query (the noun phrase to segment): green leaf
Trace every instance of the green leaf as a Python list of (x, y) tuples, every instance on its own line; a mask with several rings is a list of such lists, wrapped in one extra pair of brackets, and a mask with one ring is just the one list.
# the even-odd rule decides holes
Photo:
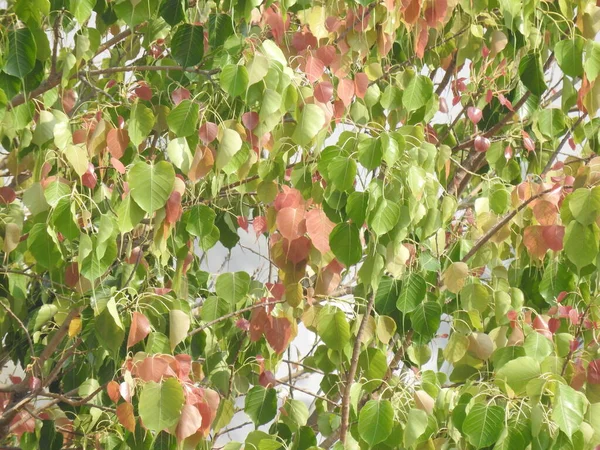
[(358, 159), (362, 166), (369, 170), (375, 170), (381, 163), (383, 152), (381, 139), (369, 137), (361, 141), (358, 145)]
[(564, 240), (564, 246), (568, 259), (579, 269), (586, 266), (594, 261), (599, 251), (598, 238), (598, 227), (594, 224), (585, 226), (576, 221), (572, 221), (566, 228)]
[(412, 272), (403, 282), (400, 295), (397, 300), (396, 307), (403, 313), (409, 313), (415, 310), (418, 306), (418, 305), (426, 300), (426, 293), (427, 287), (425, 279), (420, 275)]
[(34, 313), (33, 322), (33, 331), (35, 332), (41, 329), (43, 325), (49, 321), (55, 316), (58, 311), (58, 306), (51, 304), (44, 304)]
[(426, 431), (427, 427), (427, 416), (426, 412), (418, 409), (413, 408), (409, 411), (403, 440), (406, 448), (412, 447), (419, 437)]
[[(589, 39), (586, 50), (585, 73), (590, 83), (594, 82), (597, 78), (600, 73), (600, 43), (590, 40)], [(581, 41), (584, 39), (577, 37)], [(583, 41), (580, 46), (583, 47)], [(581, 76), (581, 70), (578, 75)], [(581, 61), (579, 64), (581, 65)]]
[(30, 231), (27, 240), (27, 246), (29, 251), (33, 256), (39, 266), (48, 269), (52, 268), (63, 258), (56, 243), (49, 234), (45, 223), (38, 223), (33, 226)]
[(117, 224), (120, 232), (125, 233), (130, 231), (139, 224), (146, 214), (144, 210), (138, 206), (138, 205), (132, 198), (130, 193), (121, 202), (117, 208), (116, 212), (117, 214)]
[(282, 420), (285, 416), (286, 423), (290, 423), (297, 427), (301, 427), (305, 426), (309, 417), (309, 411), (307, 405), (303, 401), (291, 399), (288, 399), (285, 403), (283, 407), (286, 415), (282, 414)]
[(170, 130), (172, 132), (178, 137), (187, 137), (197, 132), (197, 125), (199, 114), (199, 108), (197, 103), (189, 100), (185, 100), (180, 103), (172, 110), (170, 112), (167, 118), (167, 123)]
[(325, 117), (324, 113), (320, 107), (314, 104), (306, 104), (303, 109), (292, 135), (292, 141), (301, 146), (307, 146), (316, 137), (319, 132), (325, 125)]
[(433, 95), (433, 84), (429, 77), (421, 75), (415, 75), (410, 81), (406, 87), (402, 95), (402, 102), (405, 109), (409, 112), (414, 111), (426, 105)]
[(596, 219), (600, 212), (600, 187), (596, 187), (592, 189), (584, 188), (576, 189), (569, 197), (568, 207), (575, 219), (582, 225), (589, 225), (595, 222)]
[(377, 348), (370, 347), (360, 353), (358, 364), (362, 372), (362, 376), (370, 381), (362, 386), (365, 391), (371, 391), (380, 386), (385, 375), (388, 370), (388, 367), (386, 355), (383, 351)]
[(73, 208), (73, 204), (70, 198), (64, 196), (57, 204), (52, 213), (52, 222), (57, 232), (60, 232), (66, 239), (73, 240), (78, 238), (80, 234), (80, 229), (75, 219), (72, 208)]
[(139, 25), (155, 16), (159, 9), (159, 0), (127, 0), (120, 2), (115, 2), (114, 10), (118, 18), (122, 19), (124, 21), (131, 27)]
[(442, 307), (436, 302), (430, 301), (426, 301), (419, 304), (416, 309), (412, 312), (410, 317), (413, 328), (421, 337), (423, 340), (427, 342), (436, 335), (440, 325), (442, 312)]
[(100, 344), (107, 350), (113, 354), (116, 354), (120, 348), (125, 336), (125, 331), (114, 299), (112, 297), (107, 303), (105, 309), (95, 318), (95, 334)]
[(215, 165), (219, 170), (223, 169), (240, 150), (242, 147), (243, 142), (239, 134), (235, 130), (225, 129), (218, 147), (217, 155)]
[(216, 294), (221, 298), (227, 301), (232, 305), (243, 299), (248, 294), (251, 280), (249, 273), (239, 271), (241, 272), (229, 273), (223, 273), (218, 276), (215, 285)]
[(539, 363), (533, 358), (529, 356), (521, 356), (503, 365), (497, 372), (497, 379), (505, 381), (516, 394), (521, 394), (525, 392), (526, 386), (529, 381), (540, 376), (541, 372)]
[(231, 96), (234, 97), (242, 96), (247, 90), (249, 83), (249, 76), (246, 67), (242, 65), (233, 64), (229, 64), (224, 66), (220, 74), (220, 82), (221, 88)]
[(521, 60), (519, 64), (519, 75), (521, 81), (534, 96), (541, 96), (547, 88), (547, 86), (544, 80), (544, 76), (542, 66), (539, 55), (533, 54), (526, 54)]
[(138, 102), (134, 104), (132, 109), (130, 119), (128, 123), (128, 132), (131, 142), (137, 147), (147, 138), (155, 123), (155, 118), (151, 110), (141, 103)]
[(329, 237), (329, 243), (331, 249), (338, 260), (347, 267), (357, 264), (362, 259), (362, 246), (360, 240), (358, 227), (354, 224), (346, 223), (339, 223), (332, 231)]
[(87, 21), (90, 17), (94, 7), (96, 4), (96, 0), (70, 0), (70, 5), (69, 9), (74, 16), (80, 24), (82, 24)]
[(223, 45), (229, 37), (235, 33), (232, 17), (226, 14), (209, 14), (209, 46), (213, 48)]
[(5, 64), (3, 69), (5, 73), (16, 77), (23, 78), (32, 71), (35, 65), (36, 55), (37, 49), (34, 37), (29, 28), (21, 28), (7, 32), (8, 42), (8, 50), (6, 54)]
[(82, 261), (80, 269), (81, 275), (92, 281), (104, 275), (105, 273), (114, 262), (117, 256), (118, 251), (116, 241), (115, 239), (108, 240), (104, 245), (99, 245), (94, 237), (94, 250)]
[(554, 49), (555, 56), (559, 66), (565, 75), (573, 77), (581, 77), (583, 73), (583, 51), (585, 40), (579, 36), (574, 36), (573, 40), (569, 39), (560, 40), (555, 46)]
[(133, 166), (129, 171), (128, 178), (130, 189), (130, 193), (134, 201), (145, 211), (150, 214), (164, 206), (172, 191), (175, 180), (175, 173), (172, 165), (165, 161), (148, 164), (140, 161)]
[(380, 281), (377, 290), (374, 301), (374, 305), (375, 311), (379, 314), (388, 315), (396, 310), (396, 304), (400, 295), (401, 289), (401, 282), (388, 276), (383, 276)]
[(391, 403), (387, 400), (369, 400), (360, 411), (358, 423), (358, 430), (361, 438), (371, 446), (384, 441), (392, 433), (394, 413)]
[(348, 191), (353, 190), (354, 183), (357, 173), (357, 166), (355, 161), (351, 157), (335, 156), (331, 161), (327, 167), (327, 172), (329, 180), (339, 191)]
[(184, 395), (182, 386), (176, 378), (169, 378), (160, 383), (150, 381), (143, 385), (139, 399), (139, 415), (146, 429), (159, 433), (161, 430), (173, 427), (178, 423), (184, 403)]
[(588, 406), (588, 401), (583, 393), (577, 391), (566, 384), (558, 383), (552, 405), (552, 418), (556, 423), (561, 431), (570, 437), (579, 429), (583, 421), (584, 415)]
[(275, 416), (277, 412), (277, 395), (275, 389), (271, 388), (267, 389), (261, 386), (255, 386), (248, 391), (245, 400), (244, 410), (254, 423), (256, 426), (265, 424), (271, 421)]
[(183, 311), (179, 310), (169, 310), (169, 339), (170, 343), (171, 351), (173, 351), (177, 345), (183, 341), (187, 336), (191, 323), (189, 314)]
[(185, 20), (185, 11), (184, 0), (163, 0), (160, 6), (159, 14), (169, 25), (174, 26)]
[(215, 296), (211, 296), (206, 299), (202, 306), (200, 314), (201, 319), (206, 322), (212, 321), (221, 317), (225, 315), (230, 312), (230, 302), (222, 298)]
[(526, 355), (533, 358), (537, 361), (541, 363), (544, 359), (552, 353), (554, 348), (552, 342), (546, 337), (541, 334), (536, 332), (537, 333), (530, 333), (525, 339), (523, 346)]
[(342, 350), (349, 341), (351, 336), (349, 323), (343, 311), (333, 307), (333, 311), (323, 310), (318, 318), (317, 331), (324, 343), (330, 348), (334, 350)]
[(177, 29), (171, 40), (171, 53), (176, 62), (183, 67), (188, 67), (196, 65), (200, 63), (203, 57), (204, 51), (204, 34), (202, 26), (187, 24), (180, 24)]
[(355, 191), (350, 194), (346, 203), (346, 212), (348, 216), (353, 222), (359, 226), (363, 225), (365, 221), (368, 208), (369, 198), (369, 194), (365, 192), (361, 192)]
[(382, 236), (392, 230), (398, 222), (400, 218), (400, 208), (397, 204), (382, 197), (377, 203), (374, 209), (370, 212), (369, 217), (367, 222), (373, 232), (378, 236)]
[(477, 449), (485, 448), (495, 443), (498, 439), (503, 431), (505, 420), (505, 409), (499, 406), (490, 406), (480, 403), (476, 403), (471, 409), (464, 420), (463, 427), (463, 432), (467, 437), (470, 443)]
[(544, 109), (538, 112), (537, 116), (539, 131), (545, 136), (549, 138), (557, 137), (563, 134), (566, 129), (565, 116), (561, 109), (549, 108), (548, 109)]
[(197, 205), (185, 212), (183, 219), (183, 223), (185, 223), (186, 231), (192, 235), (200, 238), (208, 235), (212, 232), (216, 216), (216, 214), (213, 209), (205, 205)]

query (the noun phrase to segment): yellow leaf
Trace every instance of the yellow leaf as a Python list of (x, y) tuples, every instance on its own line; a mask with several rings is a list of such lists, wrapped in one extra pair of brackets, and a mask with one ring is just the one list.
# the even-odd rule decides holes
[(69, 325), (68, 334), (71, 338), (76, 336), (81, 332), (82, 328), (82, 321), (80, 316), (76, 316), (78, 317), (73, 318), (70, 323)]

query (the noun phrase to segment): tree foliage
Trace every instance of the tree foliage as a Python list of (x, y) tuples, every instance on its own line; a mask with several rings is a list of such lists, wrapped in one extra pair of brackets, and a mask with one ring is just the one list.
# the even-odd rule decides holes
[[(11, 360), (26, 372), (0, 386), (0, 444), (19, 448), (192, 449), (362, 448), (461, 449), (591, 449), (600, 443), (599, 247), (600, 243), (600, 118), (600, 43), (600, 7), (595, 1), (489, 0), (206, 1), (196, 0), (9, 0), (0, 14), (0, 232), (2, 256), (0, 275), (0, 366)], [(205, 257), (214, 248), (235, 249), (247, 233), (268, 244), (268, 276), (232, 271), (206, 272)], [(308, 352), (298, 356), (296, 337), (315, 340)], [(254, 425), (237, 431), (238, 442), (227, 442), (231, 429), (246, 421)], [(297, 383), (306, 374), (315, 382), (309, 387)], [(309, 407), (297, 395), (311, 396)]]

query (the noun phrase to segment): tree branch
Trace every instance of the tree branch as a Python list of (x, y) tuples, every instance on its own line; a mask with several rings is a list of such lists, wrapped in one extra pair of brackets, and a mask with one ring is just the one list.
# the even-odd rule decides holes
[(580, 125), (587, 115), (587, 113), (583, 113), (579, 118), (567, 132), (549, 159), (544, 168), (541, 174), (543, 176), (550, 170), (553, 165), (555, 160), (560, 153), (562, 149), (571, 136), (574, 131), (576, 127)]
[(375, 295), (371, 294), (368, 300), (366, 310), (363, 316), (355, 339), (350, 368), (347, 375), (344, 391), (342, 398), (341, 411), (340, 440), (345, 445), (349, 423), (350, 401), (350, 392), (357, 371), (359, 355), (361, 346), (361, 339), (365, 329), (373, 307)]

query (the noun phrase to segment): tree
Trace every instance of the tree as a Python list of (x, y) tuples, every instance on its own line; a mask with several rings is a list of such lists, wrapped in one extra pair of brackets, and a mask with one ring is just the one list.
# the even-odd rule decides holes
[[(595, 1), (440, 0), (209, 2), (192, 0), (9, 0), (0, 17), (0, 141), (2, 148), (0, 200), (2, 255), (0, 282), (0, 368), (10, 359), (26, 372), (0, 386), (0, 445), (20, 448), (189, 449), (365, 448), (458, 449), (591, 449), (600, 443), (599, 247), (600, 243), (600, 120), (596, 117), (600, 104), (600, 8)], [(209, 274), (202, 260), (213, 246), (235, 249), (243, 232), (268, 242), (268, 276), (225, 270)], [(316, 340), (308, 352), (296, 357), (296, 337)], [(238, 430), (236, 443), (227, 434), (247, 420), (254, 425)], [(297, 382), (309, 373), (316, 382), (309, 388)], [(298, 398), (299, 393), (313, 398), (309, 406)]]

